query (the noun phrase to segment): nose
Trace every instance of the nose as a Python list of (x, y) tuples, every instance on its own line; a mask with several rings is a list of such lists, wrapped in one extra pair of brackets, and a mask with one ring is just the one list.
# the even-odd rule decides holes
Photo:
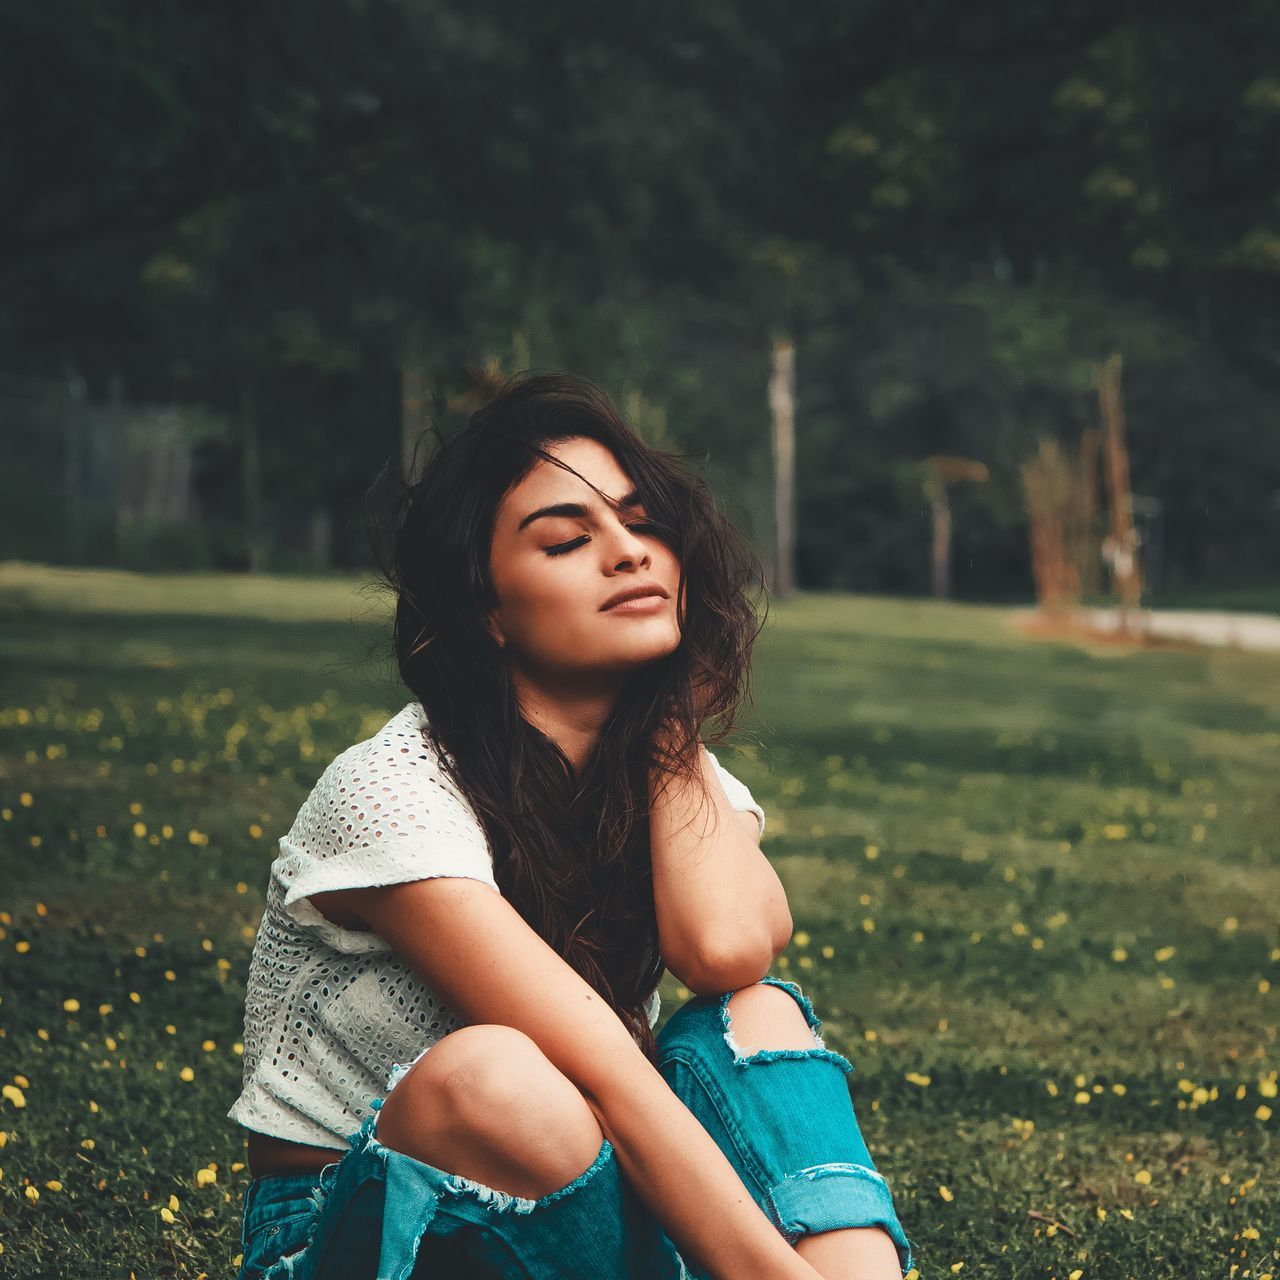
[(613, 559), (615, 571), (632, 565), (648, 566), (651, 559), (649, 548), (643, 539), (619, 521), (609, 545), (610, 555)]

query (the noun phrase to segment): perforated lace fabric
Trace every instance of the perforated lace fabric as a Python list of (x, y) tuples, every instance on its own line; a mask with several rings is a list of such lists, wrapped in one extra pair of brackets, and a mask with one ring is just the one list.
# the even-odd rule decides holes
[[(346, 749), (329, 764), (302, 805), (271, 866), (265, 908), (251, 957), (245, 997), (243, 1089), (227, 1116), (252, 1131), (340, 1151), (405, 1068), (462, 1023), (374, 932), (345, 929), (328, 920), (307, 901), (311, 894), (338, 889), (395, 884), (441, 876), (471, 878), (498, 890), (486, 835), (469, 802), (447, 776), (422, 732), (426, 720), (421, 705), (411, 701), (373, 736)], [(733, 808), (755, 812), (763, 834), (765, 816), (747, 788), (708, 753)], [(661, 1002), (656, 989), (645, 1006), (650, 1026), (655, 1026)]]

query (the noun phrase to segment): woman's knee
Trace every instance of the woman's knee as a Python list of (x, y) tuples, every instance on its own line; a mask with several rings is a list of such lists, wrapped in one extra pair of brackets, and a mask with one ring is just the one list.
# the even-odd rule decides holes
[(433, 1163), (430, 1153), (460, 1139), (501, 1150), (517, 1150), (533, 1141), (545, 1149), (548, 1139), (564, 1147), (570, 1164), (585, 1156), (588, 1161), (598, 1152), (603, 1136), (593, 1112), (574, 1084), (548, 1060), (534, 1041), (518, 1029), (492, 1024), (475, 1024), (457, 1029), (436, 1043), (390, 1091), (379, 1115), (378, 1136), (384, 1144)]
[(725, 1016), (726, 1028), (742, 1054), (771, 1049), (790, 1049), (811, 1050), (822, 1045), (810, 1016), (808, 999), (774, 983), (759, 982), (732, 992), (728, 999)]

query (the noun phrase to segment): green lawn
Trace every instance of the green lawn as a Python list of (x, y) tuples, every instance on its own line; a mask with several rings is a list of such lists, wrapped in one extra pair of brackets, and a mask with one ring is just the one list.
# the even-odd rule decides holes
[[(765, 844), (788, 888), (797, 932), (774, 972), (798, 979), (814, 1000), (829, 1044), (853, 1059), (853, 1098), (878, 1167), (887, 1176), (924, 1276), (1200, 1278), (1280, 1276), (1279, 1024), (1280, 1020), (1280, 657), (1230, 652), (1075, 645), (1023, 638), (997, 609), (869, 598), (804, 596), (772, 607), (755, 666), (756, 707), (720, 759), (749, 784), (769, 813)], [(0, 1274), (9, 1277), (229, 1277), (238, 1246), (243, 1141), (223, 1115), (238, 1091), (243, 982), (273, 847), (324, 764), (405, 702), (383, 653), (378, 597), (355, 581), (144, 576), (0, 565), (0, 1085)], [(665, 982), (664, 1017), (682, 996)]]

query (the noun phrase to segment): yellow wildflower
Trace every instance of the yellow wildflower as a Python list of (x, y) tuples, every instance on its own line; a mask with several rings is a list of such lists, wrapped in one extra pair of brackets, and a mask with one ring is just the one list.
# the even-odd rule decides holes
[(943, 1200), (949, 1203), (954, 1200), (954, 1195), (948, 1187), (944, 1185), (939, 1185), (938, 1190), (939, 1194)]
[(63, 1007), (64, 1011), (73, 1013), (78, 1012), (80, 1008), (80, 1004), (78, 1000), (74, 998), (69, 998), (63, 1001)]

